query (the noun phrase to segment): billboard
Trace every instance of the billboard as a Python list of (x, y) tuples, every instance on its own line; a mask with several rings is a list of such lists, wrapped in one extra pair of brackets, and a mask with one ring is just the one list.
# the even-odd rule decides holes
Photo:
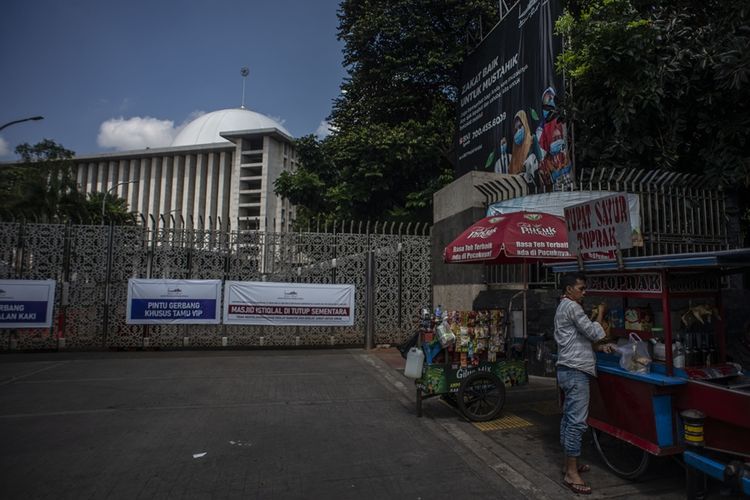
[(561, 38), (553, 33), (554, 23), (563, 12), (560, 0), (521, 0), (487, 36), (472, 54), (464, 61), (459, 97), (458, 136), (456, 172), (457, 177), (474, 170), (523, 175), (526, 182), (541, 185), (557, 190), (564, 190), (573, 182), (573, 168), (566, 127), (558, 117), (557, 105), (563, 97), (563, 79), (555, 72), (554, 63), (562, 48)]

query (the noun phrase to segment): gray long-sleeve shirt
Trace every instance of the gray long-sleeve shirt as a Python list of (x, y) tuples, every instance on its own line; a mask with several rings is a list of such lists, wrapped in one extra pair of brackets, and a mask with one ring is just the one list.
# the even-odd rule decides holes
[(603, 339), (606, 335), (600, 324), (592, 321), (587, 317), (581, 305), (574, 301), (564, 297), (558, 306), (555, 316), (554, 323), (555, 327), (554, 334), (558, 349), (558, 357), (557, 364), (582, 371), (596, 377), (596, 358), (593, 350), (592, 343)]

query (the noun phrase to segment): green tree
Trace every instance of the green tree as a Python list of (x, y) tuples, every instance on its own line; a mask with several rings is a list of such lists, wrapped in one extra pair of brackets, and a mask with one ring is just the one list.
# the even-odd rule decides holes
[(682, 1), (600, 0), (568, 1), (566, 13), (556, 24), (568, 44), (559, 62), (574, 90), (563, 107), (574, 125), (577, 169), (597, 165), (610, 168), (655, 168), (703, 174), (716, 186), (733, 190), (738, 195), (746, 238), (750, 232), (750, 101), (747, 97), (750, 85), (750, 5), (744, 0), (686, 0)]
[(338, 209), (335, 200), (335, 188), (339, 180), (339, 173), (329, 156), (328, 150), (332, 142), (324, 140), (318, 140), (313, 134), (296, 139), (295, 148), (300, 166), (295, 172), (283, 171), (275, 183), (275, 191), (284, 196), (297, 206), (296, 222), (298, 226), (304, 227), (314, 218), (334, 219), (346, 217)]
[(74, 153), (51, 140), (46, 139), (32, 146), (26, 143), (17, 146), (15, 151), (21, 158), (21, 162), (2, 169), (0, 184), (2, 199), (0, 205), (6, 212), (43, 222), (49, 222), (77, 215), (80, 211), (81, 197), (77, 191), (74, 172), (75, 164), (73, 160)]
[(579, 169), (597, 165), (612, 168), (654, 168), (708, 174), (718, 185), (750, 187), (750, 101), (747, 97), (750, 80), (750, 5), (744, 0), (687, 0), (683, 1), (584, 0), (568, 2), (566, 13), (556, 24), (568, 43), (559, 63), (572, 85), (573, 92), (564, 107), (575, 128), (576, 161)]
[(86, 195), (85, 205), (84, 203), (87, 220), (95, 224), (102, 223), (120, 225), (136, 225), (136, 214), (132, 212), (128, 211), (128, 205), (126, 200), (111, 193), (106, 194), (104, 213), (104, 219), (102, 222), (102, 202), (106, 193), (100, 192), (91, 192)]
[(340, 7), (338, 37), (345, 42), (343, 62), (348, 72), (341, 94), (335, 101), (330, 118), (333, 133), (325, 139), (304, 138), (298, 143), (302, 167), (295, 173), (282, 175), (276, 185), (277, 193), (303, 206), (302, 215), (343, 219), (431, 219), (432, 193), (452, 179), (452, 152), (455, 130), (457, 92), (460, 78), (460, 68), (467, 49), (467, 34), (480, 27), (486, 32), (498, 19), (497, 2), (478, 0), (449, 0), (438, 2), (427, 0), (398, 0), (386, 2), (373, 0), (343, 0)]
[[(81, 223), (101, 223), (102, 218), (101, 213), (102, 193), (92, 193), (87, 196), (78, 191), (76, 181), (76, 164), (73, 158), (75, 153), (52, 140), (46, 139), (32, 146), (27, 143), (20, 144), (15, 150), (22, 160), (18, 163), (9, 165), (0, 169), (0, 217), (23, 218), (34, 222), (58, 222), (71, 221)], [(106, 203), (106, 222), (111, 221), (117, 224), (135, 224), (134, 214), (128, 213), (126, 200), (109, 194)]]

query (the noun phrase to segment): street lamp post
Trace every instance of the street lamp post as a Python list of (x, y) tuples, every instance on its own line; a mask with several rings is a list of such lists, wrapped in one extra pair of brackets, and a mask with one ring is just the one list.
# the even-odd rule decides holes
[(15, 124), (27, 121), (36, 121), (44, 119), (44, 117), (42, 116), (33, 116), (35, 117), (31, 117), (17, 120), (9, 122), (1, 126), (0, 127), (0, 131), (14, 124)]
[(101, 213), (102, 217), (102, 224), (104, 223), (105, 215), (105, 205), (107, 196), (114, 190), (118, 187), (124, 185), (138, 183), (138, 180), (130, 180), (132, 181), (127, 181), (116, 184), (110, 188), (104, 193), (102, 201), (102, 209)]

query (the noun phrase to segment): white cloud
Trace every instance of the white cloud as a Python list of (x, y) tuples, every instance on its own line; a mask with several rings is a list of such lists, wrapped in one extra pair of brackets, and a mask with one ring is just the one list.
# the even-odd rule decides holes
[(149, 117), (134, 117), (127, 119), (121, 117), (108, 120), (101, 124), (97, 140), (98, 146), (123, 150), (143, 149), (147, 147), (166, 147), (170, 145), (175, 135), (184, 124), (176, 128), (172, 120), (161, 120)]
[(1, 136), (0, 139), (0, 156), (5, 156), (10, 154), (10, 148), (7, 142)]
[(316, 130), (315, 134), (319, 139), (323, 139), (332, 133), (336, 131), (336, 128), (331, 125), (327, 120), (322, 120)]
[(113, 148), (118, 151), (149, 148), (154, 147), (168, 147), (176, 135), (188, 124), (195, 119), (205, 114), (203, 110), (197, 110), (190, 113), (185, 121), (175, 127), (173, 120), (161, 120), (150, 117), (113, 118), (101, 123), (97, 139), (97, 143), (100, 147)]

